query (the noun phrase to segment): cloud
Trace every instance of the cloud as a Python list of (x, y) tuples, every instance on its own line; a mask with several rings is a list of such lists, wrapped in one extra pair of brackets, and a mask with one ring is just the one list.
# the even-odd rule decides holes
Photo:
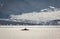
[(60, 19), (60, 14), (59, 16), (60, 12), (60, 11), (53, 11), (55, 12), (51, 11), (52, 12), (42, 12), (36, 13), (38, 12), (28, 13), (20, 15), (10, 15), (11, 18), (9, 19), (16, 20), (14, 19), (18, 20), (22, 20), (21, 19), (24, 21), (25, 20), (38, 21), (39, 22), (40, 21), (44, 21), (42, 22), (46, 21), (58, 19)]
[[(40, 10), (46, 8), (51, 5), (52, 7), (54, 5), (54, 7), (60, 7), (59, 5), (60, 3), (59, 1), (55, 2), (57, 0), (51, 1), (53, 0), (2, 0), (3, 4), (4, 2), (4, 5), (2, 9), (0, 10), (3, 15), (1, 16), (4, 17), (6, 16), (7, 17), (7, 15), (13, 14), (17, 14), (28, 13), (36, 12), (40, 12)], [(4, 14), (5, 16), (3, 16)], [(53, 3), (54, 1), (54, 4)], [(1, 15), (1, 14), (0, 13), (0, 15)], [(0, 0), (0, 1), (1, 1), (1, 0)]]

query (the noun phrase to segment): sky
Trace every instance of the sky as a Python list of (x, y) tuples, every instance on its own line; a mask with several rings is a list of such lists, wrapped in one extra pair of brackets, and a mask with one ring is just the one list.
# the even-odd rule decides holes
[(39, 12), (40, 12), (41, 8), (42, 9), (48, 8), (48, 6), (52, 6), (57, 8), (58, 10), (60, 7), (60, 0), (0, 0), (0, 18), (8, 18), (10, 16), (8, 15), (15, 14), (16, 15), (21, 14), (19, 15), (26, 13)]

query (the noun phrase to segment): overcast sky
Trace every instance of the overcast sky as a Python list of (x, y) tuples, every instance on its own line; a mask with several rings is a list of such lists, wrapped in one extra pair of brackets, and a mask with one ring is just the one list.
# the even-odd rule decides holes
[(36, 12), (40, 12), (41, 9), (48, 8), (48, 6), (52, 6), (58, 8), (60, 8), (60, 0), (0, 0), (0, 18), (8, 18), (10, 14), (20, 14), (25, 13)]

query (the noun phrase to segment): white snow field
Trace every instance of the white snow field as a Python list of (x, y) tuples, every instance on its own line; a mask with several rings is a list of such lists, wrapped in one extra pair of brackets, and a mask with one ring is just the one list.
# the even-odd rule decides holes
[[(13, 28), (12, 26), (8, 27), (4, 25), (4, 26), (0, 25), (0, 39), (60, 39), (60, 27), (57, 26), (57, 27), (53, 27), (51, 26), (51, 27), (38, 27), (38, 26), (35, 26), (35, 27), (34, 26), (30, 26), (30, 27), (26, 26), (25, 27), (22, 26), (20, 27), (20, 26), (19, 27), (17, 26), (16, 27), (14, 26)], [(22, 31), (22, 29), (24, 29), (26, 27), (27, 29), (30, 29), (28, 31), (25, 30), (25, 31)], [(2, 26), (2, 27), (1, 26)], [(5, 26), (5, 27), (4, 27)]]

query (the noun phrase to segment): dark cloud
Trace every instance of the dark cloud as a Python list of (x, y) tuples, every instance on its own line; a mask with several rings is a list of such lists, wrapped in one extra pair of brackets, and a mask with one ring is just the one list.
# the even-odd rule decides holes
[[(0, 18), (6, 18), (11, 14), (19, 14), (32, 12), (38, 12), (42, 9), (46, 8), (51, 5), (52, 6), (57, 7), (55, 8), (60, 8), (60, 0), (0, 0), (0, 14)], [(2, 3), (3, 5), (2, 7), (1, 5)]]

